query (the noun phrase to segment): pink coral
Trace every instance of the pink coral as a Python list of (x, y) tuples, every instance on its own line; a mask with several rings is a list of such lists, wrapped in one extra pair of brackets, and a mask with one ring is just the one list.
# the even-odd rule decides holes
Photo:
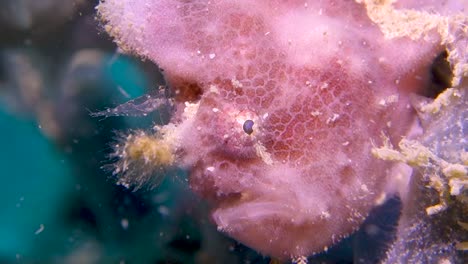
[[(154, 61), (163, 69), (168, 83), (175, 92), (178, 109), (170, 124), (162, 128), (163, 137), (171, 138), (178, 165), (191, 169), (191, 188), (211, 201), (214, 207), (213, 218), (220, 230), (262, 253), (282, 258), (307, 255), (322, 251), (356, 229), (370, 211), (391, 189), (388, 178), (392, 165), (371, 156), (372, 143), (380, 144), (381, 135), (385, 134), (395, 143), (409, 131), (415, 120), (415, 115), (409, 104), (408, 94), (422, 89), (428, 80), (428, 65), (442, 49), (437, 36), (429, 32), (425, 40), (414, 41), (407, 37), (387, 40), (378, 27), (369, 18), (364, 5), (348, 1), (235, 1), (105, 0), (98, 9), (107, 24), (106, 28), (123, 50), (135, 52)], [(244, 131), (243, 126), (246, 120), (253, 120), (252, 134)], [(407, 1), (408, 6), (413, 7), (416, 1)]]

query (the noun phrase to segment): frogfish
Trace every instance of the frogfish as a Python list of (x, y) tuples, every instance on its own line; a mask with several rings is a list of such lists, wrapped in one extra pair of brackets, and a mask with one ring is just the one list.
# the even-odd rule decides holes
[[(120, 184), (132, 189), (158, 182), (163, 168), (178, 167), (188, 170), (190, 188), (210, 203), (212, 210), (211, 217), (218, 230), (262, 254), (284, 260), (310, 256), (326, 250), (357, 230), (373, 208), (382, 204), (395, 193), (404, 204), (396, 241), (385, 259), (390, 263), (456, 258), (464, 245), (461, 237), (466, 237), (466, 197), (468, 156), (466, 138), (467, 120), (466, 93), (468, 69), (468, 2), (461, 0), (436, 1), (400, 0), (313, 1), (308, 0), (101, 0), (97, 11), (106, 31), (112, 36), (121, 51), (148, 59), (159, 65), (171, 94), (170, 97), (157, 93), (96, 114), (101, 115), (145, 114), (170, 105), (173, 113), (168, 123), (130, 134), (116, 145), (114, 170)], [(423, 243), (410, 245), (403, 238), (410, 228), (424, 220), (437, 228), (430, 218), (443, 213), (454, 203), (459, 203), (454, 224), (464, 234), (439, 243), (448, 253), (436, 256), (437, 249)], [(426, 95), (434, 76), (431, 72), (433, 61), (442, 55), (449, 66), (448, 80), (437, 98)], [(431, 194), (420, 190), (429, 186)], [(442, 143), (449, 137), (451, 144)]]

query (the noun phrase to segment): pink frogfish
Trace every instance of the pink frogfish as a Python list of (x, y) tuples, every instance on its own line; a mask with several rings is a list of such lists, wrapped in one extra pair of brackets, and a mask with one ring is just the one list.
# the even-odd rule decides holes
[[(190, 170), (190, 188), (212, 204), (212, 219), (220, 231), (263, 254), (282, 259), (311, 255), (325, 250), (356, 230), (374, 207), (383, 203), (390, 193), (406, 194), (412, 169), (398, 160), (391, 162), (376, 157), (373, 153), (376, 146), (389, 145), (397, 146), (402, 138), (411, 139), (423, 133), (412, 99), (413, 94), (422, 94), (430, 81), (429, 67), (436, 56), (447, 49), (454, 74), (452, 81), (455, 88), (464, 77), (466, 64), (453, 58), (461, 48), (454, 40), (459, 39), (457, 18), (466, 22), (466, 3), (462, 1), (365, 1), (236, 0), (102, 0), (97, 9), (107, 32), (114, 38), (120, 49), (154, 61), (160, 67), (173, 94), (174, 113), (169, 124), (155, 127), (154, 131), (131, 134), (116, 150), (120, 159), (115, 166), (120, 185), (141, 186), (163, 167), (177, 166)], [(146, 105), (153, 110), (169, 102), (166, 98), (149, 96)], [(113, 109), (117, 115), (125, 107)]]

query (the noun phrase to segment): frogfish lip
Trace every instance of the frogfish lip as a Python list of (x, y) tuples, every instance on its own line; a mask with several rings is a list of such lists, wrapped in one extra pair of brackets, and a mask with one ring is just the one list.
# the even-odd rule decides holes
[[(316, 216), (310, 215), (309, 219), (297, 215), (297, 208), (283, 201), (273, 200), (265, 200), (261, 198), (257, 198), (247, 201), (240, 197), (238, 200), (220, 204), (214, 211), (212, 215), (213, 219), (217, 225), (219, 230), (226, 233), (247, 246), (254, 247), (260, 252), (277, 258), (286, 260), (294, 257), (305, 256), (322, 251), (329, 243), (333, 243), (331, 236), (327, 238), (321, 238), (316, 235), (316, 231), (321, 229), (326, 228), (326, 219)], [(322, 243), (317, 247), (317, 239), (322, 239), (324, 243)], [(295, 240), (289, 239), (291, 234), (294, 234)]]

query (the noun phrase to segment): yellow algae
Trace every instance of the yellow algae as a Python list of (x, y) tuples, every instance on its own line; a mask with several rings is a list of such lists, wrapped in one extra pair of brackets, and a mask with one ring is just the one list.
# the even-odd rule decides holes
[(406, 163), (411, 166), (424, 166), (429, 164), (430, 158), (435, 157), (429, 149), (425, 147), (420, 143), (414, 140), (410, 140), (404, 139), (400, 141), (399, 146), (400, 150), (396, 150), (391, 144), (389, 139), (383, 134), (383, 146), (378, 148), (374, 147), (371, 151), (374, 157), (384, 160), (391, 161), (397, 161)]
[(446, 107), (451, 104), (454, 100), (458, 100), (461, 99), (461, 93), (457, 90), (459, 89), (450, 88), (446, 89), (443, 93), (439, 94), (435, 100), (433, 102), (425, 104), (419, 107), (419, 110), (424, 113), (428, 113), (433, 114), (439, 113), (442, 108)]
[(403, 162), (413, 167), (424, 169), (428, 183), (428, 187), (436, 190), (439, 194), (439, 203), (426, 208), (426, 214), (431, 215), (441, 212), (446, 209), (451, 196), (467, 196), (462, 192), (468, 185), (467, 165), (456, 163), (452, 163), (448, 162), (434, 154), (431, 150), (415, 140), (402, 139), (399, 144), (399, 150), (395, 149), (389, 142), (389, 138), (384, 138), (383, 147), (375, 147), (371, 150), (374, 157), (384, 160), (391, 161)]
[(154, 137), (143, 134), (143, 135), (138, 136), (127, 142), (126, 152), (129, 158), (136, 160), (141, 159), (150, 164), (154, 166), (166, 166), (174, 164), (174, 156), (172, 152), (172, 148), (166, 143), (162, 140)]

